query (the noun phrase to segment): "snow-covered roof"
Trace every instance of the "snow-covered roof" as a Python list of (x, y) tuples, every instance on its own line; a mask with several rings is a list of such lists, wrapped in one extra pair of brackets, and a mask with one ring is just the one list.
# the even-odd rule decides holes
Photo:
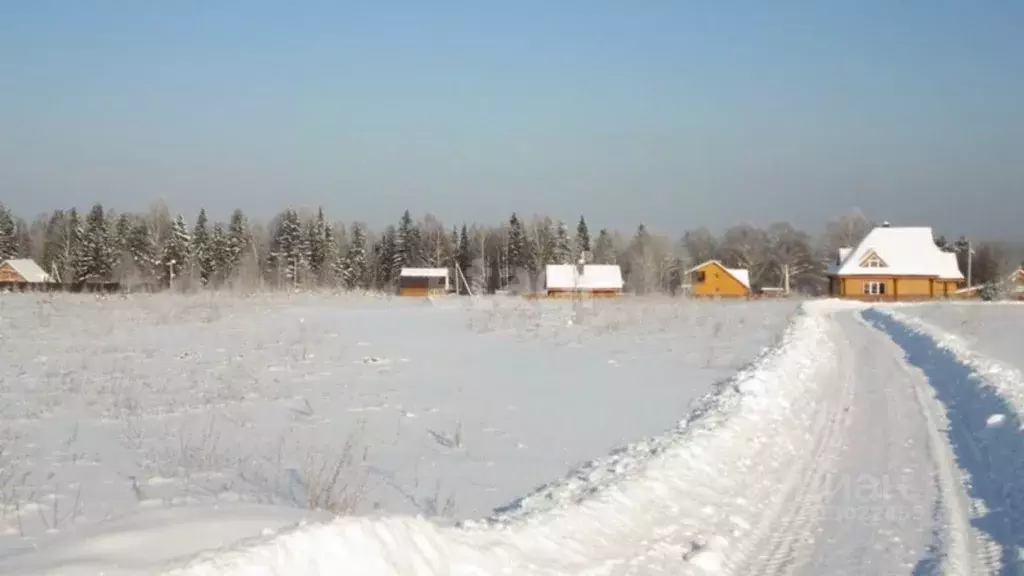
[(578, 275), (576, 265), (570, 264), (548, 264), (545, 269), (545, 281), (547, 289), (621, 290), (623, 286), (623, 281), (621, 269), (618, 265), (610, 265), (588, 264), (584, 265), (582, 275)]
[(716, 264), (727, 272), (731, 276), (749, 290), (751, 287), (749, 276), (749, 272), (747, 269), (733, 268), (726, 267), (723, 263), (718, 260), (709, 260), (698, 265), (686, 271), (685, 274), (689, 274), (712, 264)]
[(445, 278), (448, 276), (449, 272), (447, 268), (402, 268), (400, 274), (401, 277), (414, 277), (421, 278), (425, 277), (434, 278)]
[(32, 259), (11, 259), (3, 262), (8, 265), (23, 278), (27, 282), (47, 282), (51, 281), (51, 277)]
[[(931, 227), (883, 227), (875, 227), (854, 249), (848, 251), (840, 250), (839, 264), (830, 266), (828, 272), (841, 276), (875, 276), (879, 275), (936, 277), (946, 280), (964, 280), (957, 261), (956, 254), (942, 251), (935, 243)], [(863, 265), (873, 253), (883, 264), (880, 268)]]

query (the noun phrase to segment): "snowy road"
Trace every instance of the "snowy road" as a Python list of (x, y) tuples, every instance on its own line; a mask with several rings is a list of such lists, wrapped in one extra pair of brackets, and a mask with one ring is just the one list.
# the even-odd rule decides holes
[(638, 443), (588, 464), (562, 480), (526, 496), (483, 522), (446, 527), (421, 518), (347, 518), (285, 530), (163, 567), (178, 575), (288, 574), (453, 575), (511, 574), (614, 576), (667, 574), (732, 576), (891, 575), (1017, 575), (1024, 528), (1024, 437), (1021, 405), (1010, 398), (1024, 381), (1009, 381), (1018, 373), (976, 355), (943, 347), (944, 335), (922, 332), (886, 311), (850, 304), (829, 302), (806, 305), (779, 347), (712, 393), (673, 431)]
[(969, 529), (962, 503), (965, 499), (949, 447), (937, 426), (942, 414), (929, 393), (926, 376), (906, 363), (903, 351), (886, 334), (860, 320), (859, 311), (836, 314), (836, 379), (834, 396), (821, 415), (824, 424), (812, 460), (808, 461), (803, 484), (787, 497), (787, 503), (768, 529), (773, 534), (742, 574), (921, 574), (939, 568), (939, 555), (948, 555), (952, 560), (938, 572), (954, 574), (955, 562), (970, 562), (970, 554), (956, 541)]

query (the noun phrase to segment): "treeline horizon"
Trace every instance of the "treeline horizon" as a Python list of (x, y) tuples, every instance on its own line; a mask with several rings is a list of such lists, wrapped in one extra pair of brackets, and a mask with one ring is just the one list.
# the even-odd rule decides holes
[[(783, 221), (763, 227), (740, 223), (717, 235), (702, 226), (675, 238), (649, 231), (643, 223), (628, 232), (603, 227), (592, 233), (583, 213), (572, 223), (537, 214), (526, 220), (517, 212), (497, 224), (465, 222), (449, 225), (430, 213), (417, 219), (406, 209), (394, 224), (374, 230), (359, 221), (330, 220), (322, 209), (301, 212), (288, 207), (266, 222), (248, 218), (242, 209), (236, 209), (226, 222), (211, 222), (203, 208), (193, 222), (158, 201), (145, 212), (115, 212), (96, 203), (84, 214), (76, 208), (56, 209), (29, 222), (15, 215), (0, 202), (0, 259), (32, 258), (59, 283), (110, 282), (171, 286), (184, 289), (233, 287), (242, 289), (314, 287), (392, 291), (402, 267), (460, 268), (475, 293), (510, 289), (537, 289), (545, 264), (576, 262), (583, 250), (593, 255), (590, 262), (621, 265), (627, 290), (638, 293), (676, 293), (685, 282), (685, 269), (714, 258), (731, 267), (749, 269), (752, 288), (782, 287), (788, 271), (790, 288), (798, 293), (821, 294), (827, 291), (826, 270), (841, 247), (854, 246), (876, 225), (856, 209), (827, 221), (824, 234), (814, 236)], [(1021, 263), (998, 242), (975, 243), (970, 273), (975, 286), (999, 281)], [(968, 244), (962, 235), (952, 242), (939, 235), (935, 244), (957, 254), (963, 274), (968, 277)]]

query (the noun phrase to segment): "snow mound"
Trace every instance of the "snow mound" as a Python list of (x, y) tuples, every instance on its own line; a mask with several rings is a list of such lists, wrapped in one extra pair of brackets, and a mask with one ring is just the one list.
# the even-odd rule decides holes
[(299, 526), (269, 536), (257, 537), (168, 566), (168, 575), (292, 575), (350, 573), (366, 576), (408, 574), (551, 574), (607, 572), (692, 574), (725, 573), (735, 569), (758, 536), (759, 520), (806, 459), (822, 381), (833, 374), (834, 342), (829, 336), (828, 308), (805, 305), (787, 330), (781, 344), (699, 402), (696, 411), (670, 433), (635, 444), (588, 465), (561, 482), (544, 487), (485, 520), (446, 527), (420, 517), (341, 518), (322, 524)]

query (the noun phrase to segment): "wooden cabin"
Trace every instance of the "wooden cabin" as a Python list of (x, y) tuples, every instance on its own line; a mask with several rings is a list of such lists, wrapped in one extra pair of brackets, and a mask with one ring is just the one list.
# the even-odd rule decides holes
[(749, 298), (751, 294), (751, 287), (749, 277), (749, 271), (745, 269), (729, 268), (717, 260), (710, 260), (689, 269), (685, 273), (689, 279), (689, 291), (691, 296), (701, 298)]
[(574, 296), (593, 297), (615, 297), (621, 295), (624, 283), (621, 268), (617, 265), (589, 264), (550, 264), (546, 266), (544, 280), (545, 292), (548, 297), (570, 297)]
[(447, 294), (451, 288), (449, 272), (448, 268), (401, 268), (398, 285), (398, 295), (403, 296), (412, 296), (423, 297)]
[(9, 259), (0, 264), (0, 283), (44, 283), (52, 281), (51, 277), (33, 260), (29, 259)]
[(956, 254), (943, 251), (935, 244), (932, 228), (928, 227), (893, 227), (886, 224), (874, 229), (855, 247), (841, 248), (828, 271), (830, 294), (839, 298), (876, 301), (921, 300), (955, 297), (964, 278), (958, 266)]

